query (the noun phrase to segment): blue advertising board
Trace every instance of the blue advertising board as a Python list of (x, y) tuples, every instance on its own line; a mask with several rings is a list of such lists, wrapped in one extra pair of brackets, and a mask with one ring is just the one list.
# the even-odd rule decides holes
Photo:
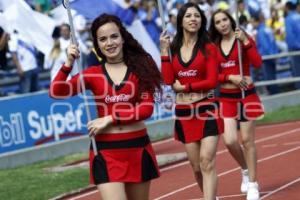
[[(7, 97), (0, 100), (0, 155), (4, 153), (53, 142), (87, 134), (87, 127), (86, 129), (87, 119), (85, 109), (81, 96), (77, 96), (62, 100), (55, 100), (49, 97), (47, 92), (40, 92), (21, 96), (11, 97)], [(160, 100), (156, 102), (154, 112), (151, 118), (147, 119), (147, 123), (171, 117), (172, 117), (172, 108), (173, 104), (172, 97), (167, 91), (163, 96), (158, 96)], [(96, 118), (96, 111), (95, 106), (90, 106), (92, 118)]]
[[(86, 126), (86, 120), (87, 122), (84, 106), (80, 97), (73, 97), (66, 100), (55, 100), (50, 98), (47, 92), (39, 93), (16, 97), (10, 98), (5, 98), (0, 101), (0, 154), (3, 153), (34, 146), (56, 141), (76, 136), (84, 135), (87, 131)], [(95, 112), (93, 108), (92, 112), (95, 117)]]

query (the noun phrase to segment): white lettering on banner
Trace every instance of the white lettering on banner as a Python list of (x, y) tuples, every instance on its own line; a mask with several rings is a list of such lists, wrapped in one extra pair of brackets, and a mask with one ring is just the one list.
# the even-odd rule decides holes
[[(70, 131), (71, 132), (75, 131), (77, 127), (76, 120), (76, 118), (74, 114), (70, 111), (69, 110), (66, 114), (65, 118), (67, 123), (66, 124), (66, 129)], [(79, 121), (80, 123), (80, 119), (79, 117)], [(83, 113), (81, 112), (80, 112), (81, 114)], [(79, 114), (78, 111), (77, 113)], [(79, 130), (79, 127), (78, 128)]]
[(222, 69), (223, 68), (227, 68), (236, 66), (236, 64), (235, 60), (229, 60), (228, 62), (222, 63), (221, 64)]
[(21, 144), (26, 142), (25, 133), (24, 125), (23, 120), (21, 113), (14, 113), (10, 115), (11, 121), (13, 125), (15, 128), (14, 143), (17, 144)]
[[(46, 120), (43, 116), (41, 119), (41, 126), (43, 127), (41, 127), (43, 131), (45, 136), (48, 137), (50, 137), (52, 135), (53, 131), (53, 125), (48, 123), (48, 125)], [(47, 118), (48, 121), (51, 121), (51, 116), (48, 115)]]
[(29, 133), (32, 138), (36, 140), (40, 138), (41, 138), (42, 134), (40, 123), (38, 122), (39, 114), (35, 111), (30, 111), (28, 115), (28, 122), (30, 126), (36, 129), (37, 130), (30, 130)]
[(60, 134), (64, 133), (64, 132), (66, 128), (65, 129), (64, 116), (62, 114), (58, 113), (52, 115), (52, 120), (51, 122), (53, 123), (54, 133), (59, 135)]
[(14, 113), (10, 114), (10, 122), (8, 121), (4, 121), (2, 117), (0, 115), (0, 147), (8, 147), (14, 144), (21, 144), (26, 142), (25, 139), (24, 127), (22, 118), (21, 113)]
[[(9, 120), (4, 120), (2, 116), (0, 116), (0, 147), (8, 147), (12, 146), (26, 143), (26, 137), (25, 132), (29, 131), (28, 132), (30, 137), (34, 140), (38, 140), (44, 137), (48, 138), (54, 135), (55, 139), (59, 141), (59, 134), (69, 132), (73, 132), (77, 130), (81, 130), (83, 128), (81, 119), (83, 115), (82, 109), (78, 108), (74, 110), (70, 108), (70, 110), (63, 112), (57, 112), (45, 116), (38, 113), (38, 111), (34, 110), (29, 111), (24, 121), (21, 113), (9, 113)], [(25, 130), (24, 126), (24, 122), (28, 123), (28, 130)]]
[[(40, 116), (37, 111), (33, 110), (28, 113), (28, 122), (31, 128), (32, 128), (29, 132), (30, 136), (34, 139), (37, 140), (44, 136), (47, 137), (53, 136), (51, 135), (57, 136), (60, 134), (67, 132), (74, 132), (77, 128), (79, 131), (82, 127), (81, 118), (82, 114), (83, 114), (81, 109), (79, 109), (74, 111), (67, 111), (65, 114), (61, 113), (57, 113), (45, 116)], [(60, 138), (58, 137), (54, 137), (58, 139)]]
[(178, 74), (179, 77), (193, 77), (197, 76), (197, 70), (189, 70), (187, 71), (179, 71)]

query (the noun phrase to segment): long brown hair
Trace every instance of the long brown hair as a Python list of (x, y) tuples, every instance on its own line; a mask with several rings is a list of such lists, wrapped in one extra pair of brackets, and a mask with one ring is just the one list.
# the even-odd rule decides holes
[(206, 17), (204, 13), (199, 7), (197, 4), (189, 2), (185, 4), (179, 9), (177, 17), (177, 31), (171, 45), (171, 50), (173, 55), (178, 53), (183, 44), (183, 25), (182, 27), (183, 18), (187, 10), (187, 9), (192, 7), (196, 9), (200, 14), (201, 18), (201, 26), (198, 32), (198, 39), (196, 43), (193, 51), (197, 51), (200, 50), (203, 54), (205, 57), (207, 52), (206, 51), (205, 46), (207, 43), (211, 43), (211, 41), (209, 37), (209, 35), (206, 29), (207, 21)]
[(211, 38), (214, 43), (219, 43), (221, 41), (222, 37), (221, 33), (219, 33), (215, 26), (215, 22), (214, 19), (216, 14), (222, 13), (226, 15), (229, 19), (231, 23), (231, 27), (233, 31), (236, 29), (236, 23), (232, 16), (227, 12), (228, 11), (223, 10), (220, 9), (216, 11), (212, 14), (211, 19), (209, 31)]
[(101, 51), (98, 45), (97, 40), (97, 30), (105, 24), (110, 23), (115, 23), (119, 30), (124, 41), (123, 47), (124, 61), (125, 63), (130, 69), (139, 79), (139, 89), (138, 87), (139, 96), (143, 92), (148, 91), (153, 93), (157, 89), (161, 89), (160, 85), (162, 81), (161, 75), (155, 62), (150, 54), (146, 52), (143, 48), (133, 36), (126, 29), (119, 18), (113, 15), (106, 14), (102, 14), (96, 18), (93, 22), (91, 27), (91, 31), (93, 39), (93, 43), (96, 51), (99, 56), (106, 62), (106, 57)]

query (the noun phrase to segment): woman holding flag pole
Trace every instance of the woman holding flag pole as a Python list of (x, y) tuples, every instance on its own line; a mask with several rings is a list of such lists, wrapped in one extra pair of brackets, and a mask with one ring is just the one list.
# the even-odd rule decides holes
[(194, 172), (195, 178), (203, 194), (205, 200), (215, 200), (217, 189), (217, 175), (215, 165), (216, 153), (219, 134), (223, 133), (223, 122), (219, 115), (218, 104), (211, 91), (215, 89), (217, 85), (217, 63), (215, 59), (217, 51), (216, 47), (210, 40), (206, 28), (207, 19), (196, 3), (185, 3), (178, 12), (177, 19), (177, 32), (171, 44), (170, 38), (165, 29), (162, 33), (160, 39), (160, 45), (162, 65), (162, 71), (164, 82), (168, 85), (172, 85), (173, 89), (176, 93), (176, 102), (175, 113), (176, 117), (175, 124), (175, 138), (184, 144), (189, 160)]
[[(79, 59), (80, 52), (74, 37), (67, 50), (67, 58), (64, 64), (51, 84), (49, 93), (52, 98), (64, 99), (83, 92), (85, 98), (85, 89), (91, 90), (93, 94), (98, 114), (98, 118), (92, 120), (88, 113), (88, 122), (87, 127), (92, 141), (90, 149), (90, 182), (97, 186), (103, 200), (110, 200), (114, 199), (121, 200), (131, 199), (136, 200), (145, 200), (149, 199), (149, 192), (151, 180), (159, 176), (158, 164), (143, 121), (152, 115), (154, 104), (154, 92), (160, 89), (161, 77), (156, 64), (153, 59), (142, 47), (125, 28), (119, 18), (113, 15), (104, 14), (97, 17), (92, 23), (91, 32), (93, 39), (93, 43), (97, 53), (103, 60), (103, 64), (96, 66), (91, 66), (83, 71), (79, 70), (79, 73), (67, 81), (67, 78), (75, 61)], [(72, 18), (69, 14), (69, 19), (72, 31), (73, 29)], [(66, 6), (69, 13), (69, 8), (67, 4)], [(88, 107), (86, 100), (84, 104)]]
[[(250, 75), (250, 64), (257, 68), (261, 66), (262, 60), (256, 48), (255, 43), (244, 31), (239, 28), (231, 15), (227, 12), (223, 10), (217, 10), (212, 16), (210, 26), (210, 32), (212, 40), (218, 47), (217, 59), (219, 63), (219, 74), (218, 78), (220, 83), (220, 100), (221, 115), (224, 119), (225, 131), (223, 135), (224, 142), (230, 153), (242, 168), (242, 175), (241, 192), (247, 193), (247, 200), (259, 200), (259, 190), (256, 178), (256, 168), (257, 163), (255, 141), (254, 143), (255, 133), (255, 119), (263, 115), (264, 111), (260, 99), (256, 93), (254, 85)], [(238, 141), (237, 130), (238, 122), (240, 122), (240, 126), (243, 150)]]

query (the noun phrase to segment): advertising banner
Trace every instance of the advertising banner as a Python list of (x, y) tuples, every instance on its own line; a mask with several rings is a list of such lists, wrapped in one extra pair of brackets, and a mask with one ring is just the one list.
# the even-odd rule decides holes
[[(22, 96), (7, 97), (0, 100), (0, 154), (35, 146), (66, 139), (78, 136), (87, 135), (87, 127), (86, 129), (87, 119), (82, 96), (77, 96), (62, 100), (56, 100), (52, 99), (48, 96), (48, 92), (41, 92)], [(157, 95), (157, 99), (152, 117), (147, 120), (146, 123), (150, 123), (159, 120), (172, 117), (172, 109), (173, 103), (171, 93), (166, 92), (161, 95)], [(95, 106), (90, 105), (90, 109), (92, 114), (92, 119), (96, 118), (96, 111)], [(93, 104), (93, 100), (91, 99), (89, 104)]]

